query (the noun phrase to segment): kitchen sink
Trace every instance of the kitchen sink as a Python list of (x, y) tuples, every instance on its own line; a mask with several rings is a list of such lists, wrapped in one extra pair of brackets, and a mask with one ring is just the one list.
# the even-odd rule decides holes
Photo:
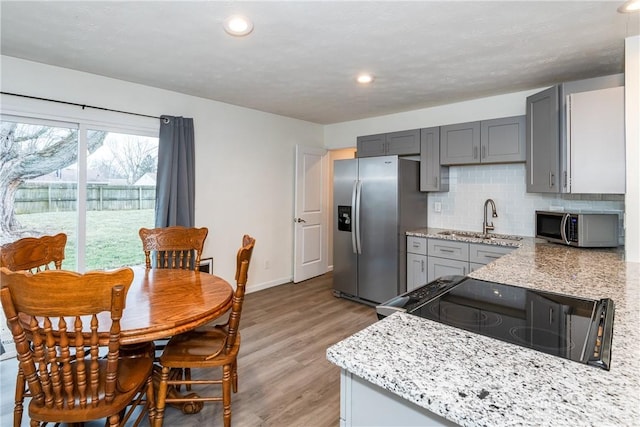
[(475, 238), (487, 240), (500, 240), (521, 241), (522, 237), (510, 235), (499, 234), (493, 233), (488, 233), (486, 236), (482, 233), (465, 231), (448, 230), (437, 233), (446, 236), (456, 237), (456, 236), (460, 237)]

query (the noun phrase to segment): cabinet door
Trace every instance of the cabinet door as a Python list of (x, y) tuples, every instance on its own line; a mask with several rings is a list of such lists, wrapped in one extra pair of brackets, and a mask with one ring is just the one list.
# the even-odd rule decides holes
[(508, 117), (484, 121), (481, 122), (481, 151), (480, 155), (482, 163), (495, 163), (522, 162), (526, 161), (525, 116)]
[(480, 162), (480, 122), (469, 122), (467, 123), (455, 124), (440, 127), (441, 147), (441, 165), (472, 164)]
[(410, 291), (419, 287), (427, 283), (427, 256), (418, 254), (407, 253), (407, 291)]
[(571, 94), (568, 98), (568, 134), (570, 157), (569, 171), (570, 179), (570, 193), (577, 193), (624, 194), (626, 185), (624, 118), (624, 86)]
[(414, 129), (414, 130), (395, 132), (386, 134), (386, 155), (418, 155), (420, 152), (420, 129)]
[(420, 138), (420, 191), (449, 191), (449, 166), (441, 166), (440, 159), (440, 127), (421, 129)]
[(430, 282), (441, 276), (454, 275), (464, 275), (468, 274), (469, 266), (469, 262), (450, 259), (441, 258), (429, 256), (427, 264), (427, 280)]
[(386, 152), (386, 134), (379, 134), (375, 135), (362, 136), (357, 137), (357, 148), (356, 157), (384, 156)]
[(527, 192), (550, 193), (556, 193), (560, 192), (559, 177), (559, 153), (560, 149), (559, 128), (559, 89), (557, 85), (546, 90), (527, 97), (526, 112), (526, 154)]
[(487, 264), (513, 251), (516, 248), (495, 245), (477, 244), (471, 243), (473, 244), (469, 244), (469, 261), (473, 263)]

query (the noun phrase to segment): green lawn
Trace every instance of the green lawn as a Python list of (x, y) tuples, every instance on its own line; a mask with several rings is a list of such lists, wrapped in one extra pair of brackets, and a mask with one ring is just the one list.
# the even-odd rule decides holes
[[(138, 231), (142, 227), (152, 228), (154, 224), (154, 209), (144, 210), (108, 211), (88, 211), (87, 216), (87, 233), (86, 270), (110, 268), (144, 263), (144, 256)], [(67, 234), (68, 238), (63, 268), (75, 270), (76, 266), (77, 225), (75, 212), (52, 212), (48, 213), (28, 214), (17, 215), (18, 221), (27, 229), (35, 230), (39, 233), (52, 234), (63, 232)]]

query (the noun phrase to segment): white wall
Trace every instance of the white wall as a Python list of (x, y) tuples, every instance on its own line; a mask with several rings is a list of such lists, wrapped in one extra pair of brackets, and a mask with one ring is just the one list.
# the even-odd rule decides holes
[(625, 250), (627, 261), (640, 262), (640, 94), (640, 36), (626, 38), (625, 49), (625, 92), (626, 156), (626, 167), (627, 179), (625, 200), (627, 237)]
[[(214, 272), (232, 282), (235, 274), (235, 256), (244, 233), (249, 233), (257, 239), (249, 275), (248, 292), (291, 280), (293, 268), (293, 207), (295, 144), (323, 147), (323, 128), (319, 125), (200, 98), (80, 72), (2, 56), (0, 79), (2, 91), (23, 94), (158, 116), (163, 114), (192, 117), (195, 125), (196, 158), (196, 225), (209, 227), (209, 232), (203, 256), (214, 258)], [(96, 117), (97, 111), (40, 102), (49, 117), (70, 115)], [(2, 96), (2, 112), (24, 108), (29, 102), (16, 97)], [(107, 116), (115, 122), (140, 121), (128, 115), (112, 114)], [(155, 119), (143, 120), (146, 126), (157, 127)], [(268, 259), (269, 269), (263, 267)]]

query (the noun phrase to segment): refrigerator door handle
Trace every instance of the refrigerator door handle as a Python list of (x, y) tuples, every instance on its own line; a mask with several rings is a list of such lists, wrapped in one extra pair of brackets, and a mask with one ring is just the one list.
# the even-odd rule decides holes
[(361, 240), (360, 227), (360, 218), (361, 208), (360, 210), (361, 202), (362, 182), (358, 179), (356, 189), (356, 212), (354, 216), (355, 218), (355, 238), (356, 242), (357, 254), (361, 254), (362, 252)]
[(355, 180), (353, 184), (352, 193), (352, 198), (351, 205), (353, 210), (352, 215), (353, 227), (351, 235), (352, 246), (352, 250), (355, 255), (357, 252), (356, 242), (357, 212), (356, 199), (358, 180)]

